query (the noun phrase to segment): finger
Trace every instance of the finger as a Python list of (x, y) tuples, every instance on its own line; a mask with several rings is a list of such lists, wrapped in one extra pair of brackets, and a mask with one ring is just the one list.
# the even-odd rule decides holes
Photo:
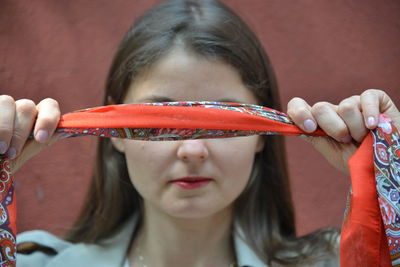
[(43, 100), (37, 105), (37, 109), (38, 113), (34, 131), (34, 137), (37, 142), (44, 143), (49, 140), (54, 133), (59, 121), (60, 117), (60, 111), (58, 102), (56, 100), (49, 98)]
[(15, 108), (15, 103), (14, 99), (10, 96), (6, 95), (0, 95), (0, 150), (0, 154), (4, 154), (8, 150), (9, 146), (12, 136), (14, 124)]
[(327, 102), (319, 102), (312, 106), (311, 110), (312, 114), (316, 120), (319, 127), (323, 130), (330, 136), (339, 142), (348, 143), (352, 141), (352, 138), (346, 124), (341, 117), (337, 114), (337, 106)]
[(343, 119), (353, 139), (360, 143), (364, 138), (368, 132), (364, 122), (363, 116), (361, 112), (360, 96), (352, 96), (352, 97), (345, 99), (339, 103), (338, 108), (338, 112), (339, 116)]
[(16, 109), (14, 121), (14, 128), (10, 144), (9, 149), (6, 154), (10, 159), (14, 159), (19, 154), (23, 147), (33, 127), (37, 112), (35, 103), (33, 101), (26, 99), (22, 99), (15, 102)]
[(288, 102), (287, 111), (287, 113), (297, 126), (301, 128), (304, 131), (309, 133), (314, 132), (317, 128), (317, 124), (311, 112), (311, 106), (304, 100), (300, 98), (296, 97), (295, 97)]
[(367, 90), (361, 94), (361, 106), (363, 113), (364, 120), (365, 124), (368, 129), (372, 129), (375, 128), (378, 122), (378, 118), (380, 111), (380, 107), (381, 95), (377, 90), (369, 89), (371, 90)]
[(363, 112), (363, 115), (365, 122), (367, 128), (372, 129), (376, 127), (378, 123), (379, 117), (379, 113), (384, 113), (393, 118), (399, 117), (399, 112), (398, 110), (390, 98), (384, 91), (376, 89), (369, 89), (361, 94), (361, 104)]

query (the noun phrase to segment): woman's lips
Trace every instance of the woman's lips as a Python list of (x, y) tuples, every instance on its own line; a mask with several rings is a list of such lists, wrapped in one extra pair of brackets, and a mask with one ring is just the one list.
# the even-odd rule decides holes
[(184, 189), (197, 189), (205, 186), (210, 183), (213, 179), (204, 177), (185, 177), (183, 178), (175, 179), (171, 181), (171, 183), (180, 187)]

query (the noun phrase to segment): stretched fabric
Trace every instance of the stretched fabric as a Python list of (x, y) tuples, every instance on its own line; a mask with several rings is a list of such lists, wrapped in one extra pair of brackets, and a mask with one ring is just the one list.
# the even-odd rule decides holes
[[(66, 137), (87, 136), (113, 137), (140, 140), (179, 140), (201, 138), (223, 138), (258, 134), (263, 135), (277, 134), (296, 135), (327, 136), (321, 129), (310, 134), (303, 132), (284, 113), (261, 106), (232, 103), (208, 102), (167, 102), (159, 103), (113, 105), (81, 110), (63, 115), (55, 132), (64, 132)], [(378, 127), (367, 136), (349, 162), (352, 185), (348, 199), (342, 231), (340, 248), (341, 266), (400, 266), (399, 246), (400, 234), (400, 188), (399, 184), (400, 162), (400, 154), (399, 133), (390, 119), (381, 114)], [(9, 161), (4, 155), (0, 156), (0, 267), (16, 266), (15, 236), (16, 232), (16, 201)]]

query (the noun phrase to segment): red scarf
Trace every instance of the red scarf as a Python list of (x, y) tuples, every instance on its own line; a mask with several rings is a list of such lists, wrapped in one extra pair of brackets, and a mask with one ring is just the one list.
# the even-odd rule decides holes
[[(116, 137), (140, 140), (178, 140), (200, 138), (220, 138), (258, 134), (307, 135), (316, 136), (327, 136), (321, 129), (310, 134), (303, 132), (283, 113), (260, 106), (231, 103), (205, 102), (171, 102), (167, 103), (135, 104), (107, 106), (76, 111), (62, 116), (56, 131), (68, 133), (69, 136), (91, 135), (105, 137)], [(381, 114), (378, 127), (367, 136), (349, 162), (352, 186), (341, 235), (340, 250), (341, 266), (396, 266), (400, 260), (398, 244), (400, 245), (400, 212), (398, 212), (400, 204), (400, 151), (399, 134), (389, 118)], [(3, 156), (0, 160), (0, 228), (1, 234), (0, 247), (1, 266), (15, 266), (16, 258), (15, 254), (16, 214), (15, 196), (8, 159)]]

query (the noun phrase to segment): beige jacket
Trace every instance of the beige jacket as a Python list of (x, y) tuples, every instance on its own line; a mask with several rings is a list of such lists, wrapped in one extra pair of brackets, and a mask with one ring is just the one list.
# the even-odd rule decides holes
[[(21, 233), (17, 237), (17, 243), (34, 242), (46, 247), (54, 249), (57, 253), (56, 255), (49, 255), (42, 252), (35, 252), (29, 255), (17, 254), (17, 267), (110, 267), (122, 267), (124, 263), (133, 232), (137, 224), (137, 219), (133, 216), (122, 226), (120, 231), (110, 238), (98, 244), (88, 244), (82, 243), (74, 244), (66, 241), (47, 232), (38, 230)], [(244, 241), (240, 234), (235, 234), (234, 239), (235, 248), (239, 266), (267, 267), (256, 255), (252, 250)]]

